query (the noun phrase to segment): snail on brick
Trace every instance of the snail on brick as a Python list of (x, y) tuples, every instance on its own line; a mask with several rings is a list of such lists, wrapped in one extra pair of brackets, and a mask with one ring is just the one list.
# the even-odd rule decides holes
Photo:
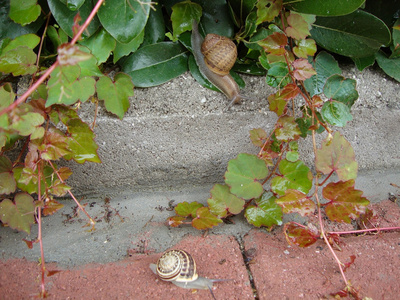
[(226, 281), (223, 279), (210, 279), (198, 276), (196, 268), (196, 264), (192, 256), (187, 252), (183, 250), (170, 250), (166, 252), (158, 259), (157, 264), (150, 264), (150, 269), (162, 280), (171, 282), (180, 287), (190, 289), (209, 289), (214, 299), (216, 299), (212, 291), (213, 282)]
[(196, 62), (202, 75), (206, 78), (213, 84), (231, 100), (229, 106), (234, 103), (239, 103), (241, 99), (246, 99), (248, 98), (240, 94), (238, 85), (229, 73), (235, 62), (237, 57), (237, 49), (233, 41), (226, 37), (213, 34), (209, 34), (203, 39), (198, 30), (198, 23), (193, 19), (191, 42), (193, 53)]

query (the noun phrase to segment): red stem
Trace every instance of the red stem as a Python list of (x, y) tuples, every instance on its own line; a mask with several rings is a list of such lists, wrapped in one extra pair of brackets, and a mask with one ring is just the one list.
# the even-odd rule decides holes
[(38, 209), (37, 215), (38, 227), (38, 238), (40, 246), (41, 258), (41, 291), (40, 293), (41, 297), (46, 297), (45, 282), (45, 273), (46, 269), (45, 264), (44, 253), (42, 235), (41, 212), (41, 201), (42, 203), (41, 196), (41, 160), (38, 164), (38, 200), (40, 204), (40, 206), (36, 209)]

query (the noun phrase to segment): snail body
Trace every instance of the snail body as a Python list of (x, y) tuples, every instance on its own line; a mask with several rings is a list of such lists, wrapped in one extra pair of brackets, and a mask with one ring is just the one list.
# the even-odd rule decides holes
[(240, 94), (238, 85), (229, 73), (237, 58), (237, 50), (235, 44), (228, 38), (214, 34), (209, 34), (203, 39), (198, 30), (198, 23), (193, 19), (191, 41), (193, 54), (196, 62), (202, 75), (206, 78), (231, 100), (229, 106), (234, 103), (239, 103), (241, 99), (246, 98)]

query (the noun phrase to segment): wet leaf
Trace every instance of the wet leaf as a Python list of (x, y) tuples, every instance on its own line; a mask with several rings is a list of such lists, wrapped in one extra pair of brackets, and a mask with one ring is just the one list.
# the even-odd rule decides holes
[(278, 140), (287, 142), (287, 141), (295, 139), (298, 139), (301, 133), (301, 132), (297, 124), (292, 116), (283, 116), (278, 119), (276, 126), (275, 134), (277, 139)]
[(190, 217), (195, 218), (197, 215), (197, 209), (203, 207), (204, 205), (199, 203), (195, 201), (190, 203), (185, 201), (176, 205), (175, 210), (175, 212), (179, 215), (183, 217), (192, 216)]
[(282, 8), (282, 4), (284, 2), (281, 0), (259, 0), (256, 5), (257, 9), (257, 20), (256, 25), (260, 24), (264, 22), (271, 22), (279, 13)]
[(282, 210), (279, 205), (275, 203), (276, 197), (271, 193), (265, 192), (262, 196), (254, 201), (256, 205), (251, 205), (246, 208), (245, 212), (245, 216), (248, 222), (253, 225), (257, 227), (265, 226), (271, 229), (276, 225), (282, 225)]
[(316, 42), (312, 39), (301, 39), (303, 40), (295, 41), (296, 45), (293, 49), (293, 53), (298, 57), (302, 58), (306, 58), (309, 56), (313, 57), (317, 50)]
[(337, 0), (333, 1), (319, 0), (304, 0), (302, 1), (291, 1), (290, 6), (293, 10), (306, 14), (309, 14), (323, 16), (336, 16), (345, 15), (350, 13), (354, 11), (362, 5), (366, 0)]
[(298, 246), (301, 247), (308, 247), (315, 243), (319, 238), (319, 234), (312, 229), (307, 227), (300, 226), (300, 225), (293, 222), (290, 222), (285, 224), (284, 228), (284, 232), (287, 240), (289, 244), (293, 244)]
[(321, 110), (321, 114), (326, 122), (327, 122), (335, 126), (342, 127), (346, 126), (347, 122), (352, 121), (353, 118), (350, 112), (350, 108), (345, 104), (341, 102), (333, 100), (332, 100), (325, 102)]
[(286, 48), (287, 42), (287, 36), (284, 34), (280, 32), (275, 32), (271, 35), (270, 35), (265, 39), (258, 42), (259, 45), (263, 47), (265, 51), (278, 56), (283, 55), (286, 53), (285, 46)]
[(225, 217), (228, 212), (232, 214), (239, 214), (243, 210), (245, 202), (243, 199), (239, 198), (234, 195), (230, 193), (229, 187), (227, 185), (215, 184), (211, 191), (211, 197), (207, 200), (209, 207), (210, 212), (215, 215), (219, 217)]
[(14, 178), (12, 168), (13, 170), (12, 163), (6, 156), (0, 155), (0, 194), (9, 194), (14, 192), (16, 188), (16, 182)]
[(340, 75), (336, 75), (329, 77), (324, 87), (323, 92), (327, 98), (336, 100), (346, 105), (350, 108), (358, 98), (358, 93), (356, 89), (356, 80), (346, 78)]
[(289, 26), (286, 29), (286, 33), (288, 36), (293, 38), (297, 40), (305, 39), (306, 37), (310, 35), (309, 26), (309, 25), (305, 19), (302, 15), (291, 11), (289, 17), (288, 15), (287, 21)]
[(29, 74), (33, 74), (37, 70), (36, 63), (37, 56), (31, 49), (27, 47), (21, 46), (6, 52), (0, 56), (0, 72), (7, 73), (11, 73), (15, 76), (25, 75)]
[(178, 38), (183, 32), (192, 30), (192, 19), (199, 20), (202, 14), (202, 8), (199, 4), (189, 1), (184, 1), (175, 4), (172, 8), (171, 21), (172, 21), (173, 35), (172, 39), (174, 42), (178, 40)]
[(208, 207), (202, 207), (198, 209), (197, 210), (197, 217), (192, 220), (192, 226), (195, 228), (200, 230), (212, 228), (213, 226), (217, 226), (220, 223), (222, 223), (222, 220), (210, 212)]
[(265, 142), (266, 137), (267, 139), (267, 134), (263, 129), (259, 128), (255, 129), (250, 130), (250, 139), (254, 145), (258, 147), (262, 147)]
[(309, 168), (301, 161), (291, 162), (285, 159), (280, 162), (279, 166), (279, 170), (281, 175), (273, 178), (271, 182), (271, 187), (273, 192), (279, 195), (284, 195), (287, 189), (292, 189), (297, 190), (307, 194), (310, 190), (312, 186), (312, 175)]
[(53, 160), (57, 160), (66, 155), (72, 153), (68, 148), (68, 138), (64, 136), (64, 134), (60, 131), (58, 129), (50, 128), (46, 133), (43, 139), (33, 142), (36, 144), (40, 151), (41, 158), (48, 161)]
[(363, 192), (354, 188), (355, 183), (354, 179), (346, 181), (332, 182), (323, 188), (322, 194), (325, 199), (329, 201), (325, 208), (325, 212), (329, 219), (333, 221), (351, 223), (351, 219), (355, 219), (365, 212), (366, 206), (370, 205), (366, 197), (362, 197)]
[(355, 160), (355, 154), (353, 149), (349, 142), (338, 132), (335, 132), (332, 138), (327, 137), (323, 143), (320, 149), (317, 149), (316, 156), (316, 170), (324, 174), (329, 174), (334, 170), (337, 174), (338, 178), (343, 181), (351, 179), (355, 179), (357, 176), (358, 163)]
[(315, 203), (305, 194), (299, 191), (295, 190), (286, 190), (285, 195), (277, 199), (276, 203), (281, 206), (284, 214), (293, 213), (298, 213), (303, 216), (306, 216), (314, 213), (316, 208)]
[(316, 72), (313, 68), (312, 66), (307, 60), (303, 58), (300, 58), (295, 60), (292, 64), (293, 68), (294, 68), (293, 75), (297, 80), (303, 81), (311, 77), (316, 74)]
[(10, 0), (10, 8), (9, 17), (15, 22), (20, 24), (24, 26), (33, 22), (38, 18), (41, 12), (41, 7), (37, 4), (37, 0), (26, 0), (22, 1), (16, 0)]
[(29, 195), (25, 193), (19, 193), (14, 197), (14, 202), (9, 199), (4, 199), (0, 204), (0, 220), (12, 228), (20, 231), (24, 231), (28, 234), (30, 234), (30, 229), (31, 225), (35, 223), (34, 215), (34, 211), (35, 207), (33, 198)]
[(44, 206), (42, 210), (43, 215), (45, 216), (54, 214), (56, 212), (60, 209), (64, 207), (64, 205), (52, 199), (50, 200), (45, 202)]
[(259, 197), (263, 192), (263, 187), (260, 182), (257, 181), (265, 178), (268, 174), (268, 169), (265, 164), (263, 160), (259, 159), (256, 155), (252, 155), (244, 153), (240, 153), (237, 158), (229, 161), (227, 171), (225, 174), (225, 181), (231, 188), (231, 193), (235, 194), (235, 195), (244, 199), (250, 199)]
[(175, 227), (177, 227), (181, 225), (186, 219), (185, 217), (178, 216), (175, 216), (168, 218), (167, 221), (168, 226)]
[(104, 100), (106, 109), (110, 112), (115, 113), (121, 120), (130, 106), (129, 97), (134, 95), (133, 84), (130, 77), (128, 75), (121, 73), (117, 73), (114, 78), (114, 82), (111, 81), (111, 79), (105, 76), (101, 77), (96, 84), (96, 88), (99, 100)]

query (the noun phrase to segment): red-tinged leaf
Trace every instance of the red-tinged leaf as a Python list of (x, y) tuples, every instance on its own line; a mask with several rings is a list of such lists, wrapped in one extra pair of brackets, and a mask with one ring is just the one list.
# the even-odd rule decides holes
[(314, 107), (319, 108), (321, 108), (323, 106), (324, 102), (319, 95), (314, 95), (312, 98), (312, 102)]
[(196, 218), (192, 220), (192, 226), (197, 229), (202, 230), (212, 228), (213, 226), (217, 226), (220, 223), (222, 223), (222, 220), (216, 216), (211, 213), (208, 207), (202, 207), (197, 210), (197, 216)]
[(78, 46), (67, 43), (62, 45), (58, 48), (58, 55), (57, 59), (60, 65), (74, 65), (82, 61), (83, 61), (87, 60), (91, 58), (91, 55), (87, 53), (80, 50)]
[(322, 194), (325, 199), (329, 201), (326, 206), (325, 209), (326, 214), (330, 220), (334, 221), (341, 222), (351, 223), (351, 219), (355, 219), (365, 212), (366, 206), (368, 206), (369, 202), (366, 197), (362, 197), (363, 192), (359, 190), (354, 189), (355, 181), (352, 179), (347, 181), (332, 182), (323, 188)]
[(284, 116), (279, 118), (276, 125), (277, 129), (275, 131), (276, 138), (281, 141), (285, 141), (286, 142), (290, 140), (294, 140), (298, 139), (301, 134), (301, 132), (295, 120), (292, 116)]
[(285, 46), (287, 45), (287, 37), (285, 34), (278, 32), (274, 32), (274, 33), (263, 40), (259, 41), (258, 44), (263, 47), (265, 51), (275, 55), (280, 56), (284, 55), (286, 52)]
[(53, 181), (51, 186), (48, 192), (58, 197), (62, 197), (63, 196), (71, 189), (71, 187), (62, 182), (58, 179), (57, 179)]
[(298, 57), (302, 58), (306, 58), (309, 56), (314, 56), (317, 50), (317, 47), (315, 41), (311, 39), (301, 39), (303, 40), (296, 41), (296, 45), (293, 49), (293, 53)]
[(285, 195), (277, 199), (276, 203), (282, 207), (284, 213), (288, 214), (289, 213), (298, 213), (303, 216), (309, 215), (315, 213), (316, 206), (314, 202), (305, 194), (299, 191), (295, 190), (286, 190)]
[(322, 144), (321, 148), (317, 149), (316, 156), (316, 170), (324, 174), (329, 174), (334, 170), (337, 174), (339, 179), (345, 181), (345, 180), (354, 179), (357, 177), (358, 164), (355, 160), (355, 154), (353, 149), (349, 142), (338, 132), (335, 132), (332, 139), (329, 135)]
[(30, 234), (31, 225), (35, 223), (34, 215), (34, 211), (35, 207), (33, 198), (29, 194), (23, 193), (19, 193), (14, 197), (14, 202), (9, 199), (4, 199), (0, 204), (0, 220), (12, 228), (20, 231), (24, 231), (29, 234)]
[(61, 270), (50, 270), (48, 271), (47, 272), (47, 276), (49, 277), (56, 274), (61, 272)]
[(54, 200), (48, 200), (50, 201), (46, 201), (42, 210), (43, 215), (46, 216), (54, 214), (56, 212), (63, 207), (64, 207), (64, 205)]
[(5, 156), (0, 156), (0, 194), (9, 194), (15, 191), (16, 187), (16, 181), (13, 175), (13, 173), (12, 169), (13, 169), (11, 161)]
[(68, 138), (59, 130), (54, 128), (50, 128), (46, 133), (43, 140), (32, 141), (38, 148), (40, 152), (41, 158), (48, 161), (53, 160), (57, 160), (62, 157), (72, 152), (68, 148)]
[(71, 169), (67, 167), (61, 167), (57, 172), (59, 176), (60, 174), (61, 180), (63, 180), (64, 181), (68, 179), (72, 173)]
[(279, 15), (279, 13), (282, 8), (283, 1), (281, 0), (259, 0), (256, 5), (257, 9), (257, 25), (262, 23), (265, 22), (271, 22), (275, 17)]
[(31, 241), (24, 239), (22, 239), (26, 244), (29, 249), (33, 249), (33, 244), (37, 242), (38, 241)]
[(308, 22), (305, 20), (303, 16), (299, 14), (292, 11), (291, 11), (289, 16), (287, 19), (288, 25), (289, 25), (286, 29), (286, 34), (291, 37), (297, 40), (305, 39), (306, 37), (310, 35), (309, 26)]
[(296, 84), (292, 83), (288, 84), (287, 84), (280, 93), (280, 95), (283, 99), (288, 100), (295, 98), (300, 92), (300, 90)]
[(289, 244), (294, 244), (300, 247), (308, 247), (315, 243), (319, 238), (319, 234), (314, 230), (311, 228), (304, 227), (299, 225), (299, 224), (292, 222), (290, 222), (285, 224), (284, 228), (284, 232), (287, 240)]
[(215, 184), (211, 191), (211, 197), (207, 201), (209, 205), (209, 209), (211, 213), (219, 217), (225, 217), (228, 212), (232, 214), (239, 214), (243, 210), (245, 202), (243, 199), (239, 198), (231, 193), (229, 188), (227, 185)]
[(355, 255), (351, 255), (350, 257), (350, 261), (346, 263), (344, 263), (343, 271), (345, 272), (347, 269), (348, 268), (353, 264), (356, 258), (356, 256)]
[(359, 218), (357, 220), (357, 224), (359, 229), (368, 229), (375, 228), (379, 227), (379, 219), (375, 211), (368, 208), (367, 207), (365, 213), (361, 214)]
[(294, 68), (293, 75), (297, 80), (303, 81), (311, 77), (316, 74), (316, 72), (308, 61), (309, 60), (302, 58), (300, 58), (295, 60), (292, 64), (293, 68)]
[(183, 217), (192, 216), (190, 217), (195, 218), (197, 214), (196, 213), (198, 208), (203, 207), (204, 205), (195, 201), (190, 203), (185, 201), (176, 205), (175, 210), (175, 212), (179, 215)]
[(254, 129), (250, 130), (250, 139), (255, 146), (262, 147), (264, 144), (267, 137), (267, 133), (262, 129), (260, 128), (256, 128), (258, 129)]
[(174, 216), (169, 218), (168, 217), (167, 222), (168, 226), (175, 227), (177, 227), (184, 223), (184, 221), (187, 219), (184, 217), (178, 216)]
[(274, 111), (278, 116), (280, 116), (286, 112), (287, 101), (282, 98), (279, 92), (275, 93), (277, 94), (272, 94), (269, 96), (268, 97), (269, 107), (270, 111)]

